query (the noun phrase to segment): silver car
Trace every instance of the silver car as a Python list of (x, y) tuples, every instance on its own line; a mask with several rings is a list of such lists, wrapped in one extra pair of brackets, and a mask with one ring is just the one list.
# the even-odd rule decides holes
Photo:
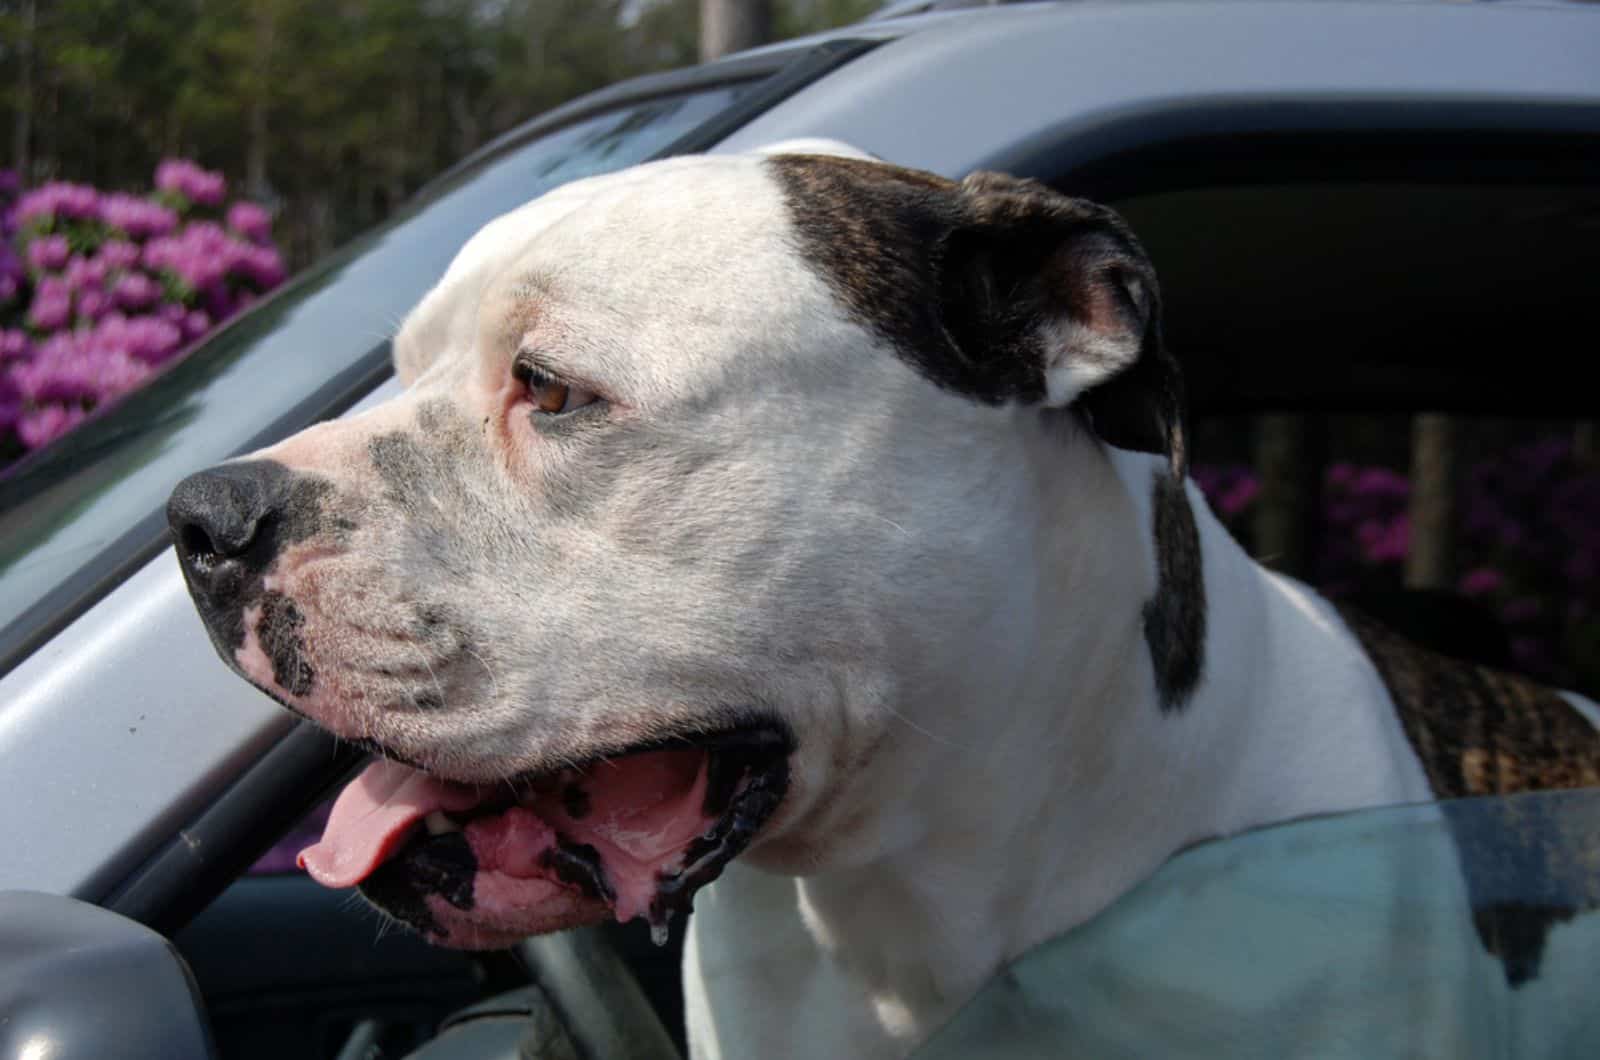
[[(529, 942), (504, 955), (435, 952), (293, 872), (247, 873), (361, 763), (359, 752), (294, 719), (219, 663), (186, 594), (161, 513), (169, 490), (188, 473), (392, 396), (388, 335), (472, 233), (491, 218), (564, 181), (675, 153), (736, 151), (800, 135), (836, 137), (889, 161), (957, 177), (980, 167), (1026, 175), (1118, 207), (1148, 246), (1168, 291), (1170, 344), (1184, 362), (1198, 416), (1317, 411), (1595, 417), (1593, 389), (1563, 382), (1590, 347), (1600, 253), (1600, 8), (1559, 2), (1052, 2), (980, 6), (937, 2), (898, 4), (857, 26), (611, 87), (553, 111), (493, 143), (438, 179), (396, 218), (305, 273), (124, 401), (0, 478), (0, 891), (0, 1055), (30, 1057), (674, 1056), (683, 1048), (675, 954), (628, 927)], [(1174, 941), (1225, 1003), (1238, 962), (1240, 894), (1306, 902), (1304, 858), (1369, 865), (1441, 840), (1440, 827), (1398, 809), (1244, 835), (1185, 854), (1100, 921), (1049, 945), (995, 982), (927, 1048), (929, 1055), (1117, 1055), (1196, 1054), (1138, 1005), (1140, 935), (1186, 893), (1189, 931)], [(1578, 823), (1600, 842), (1600, 801), (1579, 793), (1549, 797), (1541, 812)], [(1504, 899), (1588, 908), (1583, 895), (1549, 892), (1533, 873)], [(1225, 1054), (1275, 1056), (1294, 1029), (1277, 1026)], [(1505, 815), (1480, 805), (1448, 819), (1493, 839)], [(1314, 900), (1358, 910), (1365, 876), (1355, 873)], [(1253, 961), (1288, 959), (1293, 939), (1257, 942)]]

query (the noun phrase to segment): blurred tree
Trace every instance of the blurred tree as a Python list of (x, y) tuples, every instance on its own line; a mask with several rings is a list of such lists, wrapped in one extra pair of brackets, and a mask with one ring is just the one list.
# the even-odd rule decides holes
[(700, 0), (700, 39), (699, 56), (702, 61), (709, 61), (730, 53), (754, 47), (769, 41), (772, 35), (773, 15), (771, 0)]
[(1314, 418), (1293, 413), (1261, 416), (1255, 422), (1253, 445), (1255, 465), (1260, 484), (1260, 494), (1252, 509), (1251, 530), (1254, 552), (1259, 561), (1280, 572), (1303, 578), (1311, 577), (1312, 559), (1316, 552), (1326, 433)]
[[(142, 0), (0, 0), (0, 122), (9, 132), (9, 160), (30, 184), (57, 177), (128, 189), (147, 188), (156, 162), (179, 153), (223, 170), (247, 192), (278, 211), (277, 233), (293, 264), (302, 264), (385, 217), (429, 178), (485, 141), (562, 101), (628, 75), (697, 62), (697, 0)], [(859, 19), (877, 0), (769, 0), (779, 38)]]
[(1408, 507), (1410, 538), (1404, 573), (1407, 588), (1449, 590), (1455, 588), (1456, 514), (1456, 424), (1450, 416), (1424, 413), (1414, 418), (1412, 427), (1411, 494)]

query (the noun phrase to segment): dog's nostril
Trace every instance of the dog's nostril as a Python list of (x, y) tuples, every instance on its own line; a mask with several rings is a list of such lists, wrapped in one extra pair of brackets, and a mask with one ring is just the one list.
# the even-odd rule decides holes
[(179, 544), (181, 550), (198, 569), (207, 570), (214, 566), (217, 559), (217, 549), (209, 534), (198, 524), (190, 523), (182, 527), (179, 533)]

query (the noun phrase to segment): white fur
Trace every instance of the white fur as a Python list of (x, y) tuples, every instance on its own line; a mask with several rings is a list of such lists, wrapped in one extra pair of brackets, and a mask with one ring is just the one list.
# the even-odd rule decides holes
[[(1096, 914), (1185, 845), (1281, 819), (1430, 798), (1429, 790), (1373, 668), (1328, 605), (1302, 586), (1267, 573), (1242, 554), (1191, 487), (1200, 527), (1210, 616), (1205, 681), (1180, 714), (1162, 714), (1129, 602), (1143, 601), (1154, 583), (1147, 486), (1161, 466), (1154, 458), (1082, 445), (1064, 457), (1058, 488), (1041, 490), (1039, 520), (1080, 541), (1095, 537), (1107, 599), (1055, 564), (1031, 571), (1039, 610), (1058, 619), (1028, 654), (1029, 677), (1008, 696), (982, 694), (941, 706), (936, 730), (902, 732), (893, 784), (904, 792), (892, 833), (916, 838), (867, 864), (786, 881), (733, 869), (704, 896), (690, 929), (691, 1008), (697, 1059), (759, 1055), (896, 1057), (946, 1020), (999, 965)], [(788, 974), (755, 990), (748, 988), (776, 953)], [(779, 1028), (789, 1051), (751, 1051), (769, 1046)], [(810, 999), (835, 998), (823, 1019)], [(817, 949), (799, 959), (807, 936)]]
[(1052, 353), (1045, 366), (1046, 406), (1059, 408), (1068, 406), (1087, 390), (1108, 380), (1130, 366), (1139, 354), (1137, 338), (1131, 335), (1115, 336), (1103, 334), (1071, 319), (1063, 318), (1051, 322), (1044, 327), (1044, 348)]

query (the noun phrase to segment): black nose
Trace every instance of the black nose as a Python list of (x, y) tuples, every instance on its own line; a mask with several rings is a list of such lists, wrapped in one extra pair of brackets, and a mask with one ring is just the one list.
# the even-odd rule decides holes
[(273, 461), (249, 461), (222, 465), (188, 476), (177, 485), (169, 500), (167, 514), (180, 561), (193, 589), (207, 594), (219, 601), (238, 594), (248, 576), (265, 571), (276, 551), (282, 504), (291, 472)]

